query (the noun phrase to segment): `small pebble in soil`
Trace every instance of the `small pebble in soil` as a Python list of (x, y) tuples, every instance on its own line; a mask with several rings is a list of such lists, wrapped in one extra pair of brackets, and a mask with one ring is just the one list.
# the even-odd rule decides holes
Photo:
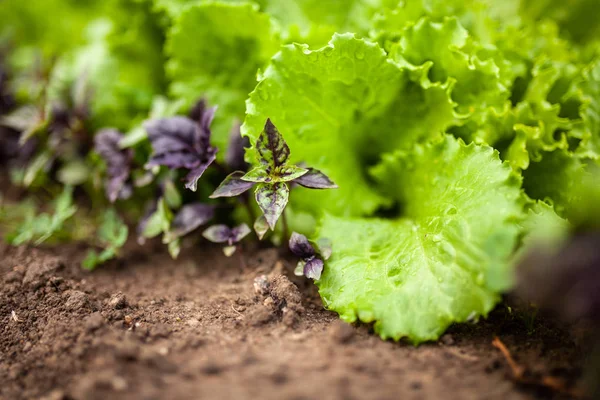
[(413, 381), (415, 382), (411, 382), (410, 387), (413, 390), (418, 390), (422, 389), (423, 386), (421, 382), (417, 381)]
[(100, 328), (104, 325), (104, 319), (100, 313), (99, 312), (95, 312), (86, 318), (84, 324), (85, 324), (85, 328), (89, 331), (94, 331)]
[(255, 293), (264, 296), (268, 295), (269, 291), (269, 281), (267, 276), (266, 275), (262, 275), (257, 277), (254, 279), (254, 287)]
[(123, 309), (123, 308), (127, 307), (127, 299), (126, 297), (123, 293), (119, 292), (111, 296), (108, 303), (111, 308), (117, 310)]
[(336, 320), (331, 326), (329, 330), (330, 337), (337, 343), (345, 344), (350, 342), (353, 338), (355, 334), (355, 330), (353, 326), (340, 320)]

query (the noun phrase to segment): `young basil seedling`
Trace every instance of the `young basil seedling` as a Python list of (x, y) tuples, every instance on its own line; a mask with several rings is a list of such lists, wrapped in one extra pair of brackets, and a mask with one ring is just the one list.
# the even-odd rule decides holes
[(300, 259), (295, 270), (295, 274), (298, 276), (304, 276), (316, 280), (320, 279), (324, 266), (324, 260), (327, 260), (331, 254), (331, 246), (329, 242), (325, 240), (317, 244), (317, 249), (312, 245), (304, 235), (294, 232), (293, 232), (289, 241), (289, 245), (290, 251)]
[(228, 257), (234, 254), (237, 248), (237, 243), (239, 242), (251, 232), (250, 228), (246, 224), (242, 224), (234, 228), (230, 228), (225, 225), (215, 225), (210, 227), (203, 232), (203, 236), (210, 241), (214, 243), (226, 243), (227, 245), (223, 249), (224, 254)]
[(229, 175), (221, 184), (210, 197), (213, 198), (238, 196), (256, 185), (255, 198), (270, 229), (274, 230), (276, 223), (286, 207), (289, 197), (289, 185), (293, 182), (308, 188), (319, 189), (330, 189), (338, 187), (327, 176), (320, 171), (313, 168), (302, 168), (289, 163), (290, 150), (282, 135), (268, 118), (264, 128), (255, 145), (260, 165), (246, 173), (237, 171)]

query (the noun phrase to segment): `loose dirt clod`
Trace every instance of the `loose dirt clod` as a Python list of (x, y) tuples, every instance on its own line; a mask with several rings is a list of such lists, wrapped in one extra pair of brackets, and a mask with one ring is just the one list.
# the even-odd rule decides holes
[(120, 292), (111, 296), (111, 297), (108, 302), (108, 305), (112, 308), (116, 310), (119, 310), (124, 308), (128, 305), (126, 296), (122, 293)]
[(75, 290), (66, 292), (65, 295), (66, 299), (65, 304), (65, 308), (68, 310), (74, 311), (78, 310), (87, 306), (89, 300), (87, 294), (83, 292)]

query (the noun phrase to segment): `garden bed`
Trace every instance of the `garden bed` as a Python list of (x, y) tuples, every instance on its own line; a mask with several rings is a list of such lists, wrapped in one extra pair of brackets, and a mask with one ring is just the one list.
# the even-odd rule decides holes
[(218, 399), (239, 398), (284, 399), (469, 399), (473, 398), (500, 399), (569, 398), (552, 390), (517, 384), (502, 353), (491, 344), (497, 335), (533, 380), (552, 375), (568, 387), (579, 379), (581, 354), (571, 333), (540, 316), (530, 321), (501, 304), (486, 320), (452, 327), (438, 342), (419, 346), (380, 340), (367, 325), (351, 326), (340, 322), (335, 314), (325, 311), (313, 284), (290, 273), (294, 266), (272, 249), (250, 249), (245, 252), (247, 267), (241, 268), (237, 258), (225, 258), (218, 247), (208, 247), (185, 251), (177, 262), (157, 248), (153, 251), (129, 248), (125, 257), (90, 274), (79, 267), (86, 250), (73, 245), (52, 250), (8, 247), (0, 249), (0, 314), (2, 318), (0, 354), (0, 399)]

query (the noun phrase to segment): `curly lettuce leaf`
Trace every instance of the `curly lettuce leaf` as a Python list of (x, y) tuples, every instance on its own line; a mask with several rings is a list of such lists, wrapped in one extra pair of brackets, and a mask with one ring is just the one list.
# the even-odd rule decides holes
[(537, 162), (531, 163), (528, 169), (523, 172), (523, 187), (526, 193), (534, 199), (544, 200), (553, 205), (558, 215), (564, 216), (574, 200), (576, 196), (575, 188), (588, 175), (585, 164), (578, 158), (573, 156), (569, 151), (559, 149), (551, 152), (544, 153), (541, 159)]
[(427, 80), (432, 83), (445, 84), (450, 87), (450, 96), (454, 103), (455, 125), (459, 126), (469, 123), (477, 126), (485, 122), (488, 113), (494, 111), (498, 112), (504, 108), (510, 96), (509, 86), (513, 77), (510, 71), (501, 68), (503, 59), (493, 48), (483, 49), (456, 18), (445, 18), (440, 22), (434, 22), (427, 18), (422, 18), (402, 32), (397, 44), (390, 46), (390, 56), (401, 65), (410, 68), (427, 69)]
[(334, 252), (317, 284), (325, 305), (347, 321), (375, 322), (375, 330), (383, 338), (408, 338), (413, 344), (435, 339), (452, 323), (466, 321), (488, 313), (499, 300), (499, 292), (511, 286), (512, 274), (509, 259), (514, 249), (519, 231), (518, 222), (522, 217), (522, 204), (518, 181), (508, 165), (503, 165), (491, 147), (466, 144), (447, 135), (443, 140), (436, 143), (415, 147), (411, 152), (398, 152), (384, 157), (382, 164), (373, 170), (373, 175), (385, 191), (399, 203), (404, 215), (395, 220), (339, 218), (329, 215), (322, 218), (318, 236), (331, 238)]
[(600, 18), (600, 9), (596, 0), (572, 0), (567, 2), (559, 0), (522, 0), (522, 13), (532, 25), (542, 19), (551, 19), (557, 22), (564, 36), (581, 43), (600, 38), (600, 28), (597, 23)]
[(183, 99), (189, 107), (200, 98), (205, 97), (210, 103), (219, 105), (213, 126), (213, 140), (216, 146), (221, 149), (220, 156), (224, 154), (230, 132), (236, 120), (242, 120), (244, 113), (244, 102), (256, 84), (256, 71), (263, 67), (280, 46), (277, 32), (269, 16), (259, 11), (258, 6), (252, 3), (203, 2), (184, 8), (169, 31), (166, 47), (166, 52), (168, 56), (167, 73), (171, 80), (170, 92), (174, 97)]
[(580, 141), (576, 151), (577, 155), (583, 158), (590, 158), (596, 160), (600, 160), (600, 59), (597, 59), (583, 70), (581, 79), (575, 87), (575, 92), (573, 95), (579, 100), (575, 104), (580, 104), (578, 112), (581, 117), (581, 124), (576, 125), (571, 134)]

